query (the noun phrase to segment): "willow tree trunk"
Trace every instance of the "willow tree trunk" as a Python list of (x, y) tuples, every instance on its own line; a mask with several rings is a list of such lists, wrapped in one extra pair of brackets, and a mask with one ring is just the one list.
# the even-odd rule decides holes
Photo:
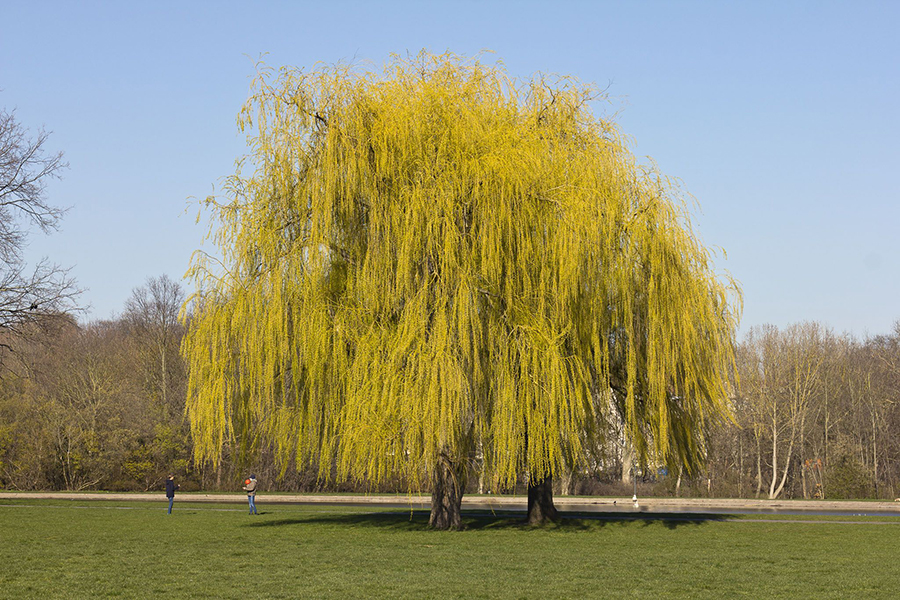
[(441, 530), (461, 530), (461, 502), (464, 490), (463, 472), (443, 453), (434, 468), (432, 475), (432, 501), (429, 526)]
[(542, 479), (529, 481), (528, 492), (528, 515), (527, 520), (530, 525), (538, 525), (546, 523), (548, 521), (554, 521), (558, 518), (558, 514), (553, 502), (552, 482), (553, 484), (552, 476), (548, 476)]

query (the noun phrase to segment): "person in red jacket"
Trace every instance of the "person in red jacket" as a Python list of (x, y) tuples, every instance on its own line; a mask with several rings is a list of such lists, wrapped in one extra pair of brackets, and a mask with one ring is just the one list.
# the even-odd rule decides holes
[(250, 511), (250, 515), (259, 514), (255, 504), (255, 498), (258, 485), (255, 475), (251, 475), (249, 479), (245, 483), (243, 489), (247, 492)]

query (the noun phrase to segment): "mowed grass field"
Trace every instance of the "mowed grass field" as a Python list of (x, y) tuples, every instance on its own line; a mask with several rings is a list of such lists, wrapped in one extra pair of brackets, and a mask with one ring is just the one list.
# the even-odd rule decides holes
[(466, 531), (440, 532), (427, 529), (427, 512), (359, 507), (267, 505), (260, 497), (260, 516), (249, 516), (244, 505), (176, 503), (173, 515), (165, 515), (165, 503), (40, 500), (0, 500), (0, 597), (7, 598), (484, 598), (708, 598), (735, 597), (896, 598), (900, 592), (900, 518), (709, 516), (676, 519), (566, 518), (560, 524), (541, 528), (527, 528), (515, 517), (478, 513), (466, 515)]

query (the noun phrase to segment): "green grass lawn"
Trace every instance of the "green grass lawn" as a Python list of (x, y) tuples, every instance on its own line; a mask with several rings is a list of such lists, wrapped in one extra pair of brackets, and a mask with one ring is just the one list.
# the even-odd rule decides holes
[(510, 517), (469, 515), (465, 532), (436, 532), (427, 529), (427, 513), (352, 507), (267, 505), (260, 499), (261, 516), (250, 517), (240, 505), (177, 503), (171, 516), (165, 514), (165, 504), (35, 500), (0, 501), (0, 598), (162, 597), (167, 598), (419, 598), (742, 597), (891, 598), (900, 591), (900, 519), (730, 517), (713, 515), (693, 520), (637, 520), (565, 519), (558, 525), (533, 530)]

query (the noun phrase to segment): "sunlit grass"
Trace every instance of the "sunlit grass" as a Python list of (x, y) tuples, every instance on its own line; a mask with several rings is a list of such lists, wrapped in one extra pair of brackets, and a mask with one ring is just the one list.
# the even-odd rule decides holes
[(774, 597), (893, 597), (900, 584), (895, 558), (900, 547), (900, 519), (886, 517), (868, 521), (855, 517), (816, 519), (677, 515), (678, 519), (565, 519), (561, 524), (540, 529), (528, 529), (515, 517), (480, 512), (467, 515), (465, 532), (438, 532), (427, 529), (427, 512), (366, 507), (261, 505), (262, 515), (252, 518), (241, 505), (177, 503), (171, 516), (165, 515), (165, 504), (29, 500), (0, 502), (0, 589), (3, 597), (175, 597), (257, 598), (438, 597)]

